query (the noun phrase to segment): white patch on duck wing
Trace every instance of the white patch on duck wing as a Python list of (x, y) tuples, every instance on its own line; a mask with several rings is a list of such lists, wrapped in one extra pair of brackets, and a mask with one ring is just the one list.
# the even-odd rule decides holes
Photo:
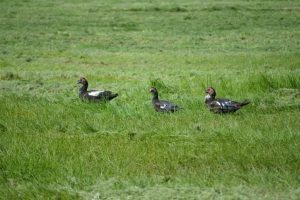
[(222, 106), (222, 104), (218, 101), (215, 102), (219, 105), (217, 106)]
[(88, 93), (88, 95), (93, 96), (98, 96), (105, 91), (92, 91)]
[(168, 105), (164, 103), (162, 104), (160, 104), (160, 108), (163, 109), (165, 109)]

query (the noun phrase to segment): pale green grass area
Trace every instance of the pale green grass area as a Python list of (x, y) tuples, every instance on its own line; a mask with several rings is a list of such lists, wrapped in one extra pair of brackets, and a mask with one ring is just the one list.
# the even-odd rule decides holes
[[(296, 1), (199, 1), (194, 0), (156, 1), (115, 0), (111, 1), (9, 1), (1, 0), (0, 6), (0, 199), (298, 199), (300, 195), (300, 77), (300, 3)], [(238, 100), (249, 99), (252, 104), (231, 115), (216, 115), (209, 112), (204, 104), (204, 90), (210, 85), (216, 88), (218, 96)], [(79, 86), (75, 84), (81, 75), (89, 80), (90, 89), (107, 89), (119, 93), (119, 97), (106, 104), (95, 104), (80, 101), (78, 95)], [(151, 106), (150, 86), (157, 86), (162, 99), (171, 100), (185, 109), (173, 114), (156, 113)]]

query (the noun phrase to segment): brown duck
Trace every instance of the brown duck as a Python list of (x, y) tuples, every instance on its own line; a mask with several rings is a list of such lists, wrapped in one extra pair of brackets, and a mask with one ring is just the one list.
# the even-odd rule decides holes
[(210, 87), (208, 87), (206, 91), (205, 91), (207, 95), (205, 97), (205, 103), (212, 112), (217, 113), (232, 113), (238, 110), (244, 106), (249, 104), (250, 102), (247, 100), (242, 101), (244, 102), (238, 102), (227, 99), (219, 98), (221, 99), (216, 99), (216, 92), (214, 88)]

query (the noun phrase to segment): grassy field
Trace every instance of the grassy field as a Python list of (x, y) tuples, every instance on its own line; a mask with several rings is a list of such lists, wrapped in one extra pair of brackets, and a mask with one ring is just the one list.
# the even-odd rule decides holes
[[(300, 1), (242, 1), (156, 0), (138, 1), (134, 0), (86, 1), (0, 0), (0, 194), (1, 199), (299, 199), (300, 193), (300, 16)], [(204, 91), (208, 85), (215, 87), (219, 96), (238, 100), (249, 99), (251, 104), (232, 115), (218, 115), (210, 113), (204, 105)], [(78, 95), (79, 86), (75, 82), (83, 75), (89, 80), (91, 89), (107, 89), (119, 93), (119, 97), (106, 104), (94, 104), (80, 101)], [(149, 89), (152, 85), (157, 87), (161, 97), (184, 107), (182, 111), (172, 114), (156, 113), (152, 107)]]

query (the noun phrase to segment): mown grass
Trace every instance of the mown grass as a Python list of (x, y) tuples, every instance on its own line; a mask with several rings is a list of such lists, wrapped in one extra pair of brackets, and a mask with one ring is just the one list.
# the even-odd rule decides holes
[[(300, 194), (299, 122), (300, 86), (299, 14), (300, 4), (296, 1), (142, 1), (66, 1), (62, 2), (28, 1), (0, 1), (0, 48), (0, 191), (2, 199), (245, 199), (297, 199)], [(215, 115), (209, 112), (203, 104), (204, 90), (209, 85), (215, 86), (218, 96), (237, 100), (250, 99), (252, 104), (232, 115)], [(81, 102), (78, 97), (79, 86), (75, 84), (80, 76), (85, 76), (93, 89), (108, 89), (119, 93), (120, 97), (107, 104), (97, 104)], [(156, 86), (159, 90), (161, 98), (170, 100), (185, 108), (181, 111), (173, 114), (156, 113), (151, 104), (150, 86)]]

